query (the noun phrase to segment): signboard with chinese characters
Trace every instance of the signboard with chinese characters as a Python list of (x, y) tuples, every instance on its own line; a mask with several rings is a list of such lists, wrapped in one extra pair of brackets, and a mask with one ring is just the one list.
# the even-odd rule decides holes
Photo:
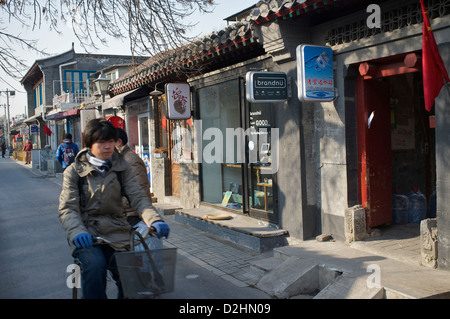
[(287, 74), (280, 72), (261, 72), (251, 71), (246, 74), (246, 97), (248, 101), (252, 103), (275, 102), (280, 102), (288, 99), (288, 85)]
[(39, 135), (39, 127), (36, 125), (31, 125), (30, 128), (30, 134), (33, 135)]
[(191, 105), (190, 88), (187, 83), (167, 83), (165, 87), (168, 115), (167, 117), (172, 120), (176, 120), (189, 119), (191, 116)]
[(331, 47), (311, 45), (299, 45), (296, 50), (297, 60), (298, 92), (298, 97), (300, 101), (311, 102), (331, 101), (335, 98), (334, 87), (333, 62), (333, 55)]

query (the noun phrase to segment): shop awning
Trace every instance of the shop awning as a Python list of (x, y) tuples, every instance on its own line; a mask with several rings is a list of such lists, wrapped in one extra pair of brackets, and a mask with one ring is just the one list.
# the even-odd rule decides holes
[(74, 110), (63, 111), (65, 112), (60, 112), (56, 114), (55, 113), (54, 119), (58, 119), (76, 115), (79, 113), (79, 109), (72, 109)]
[(34, 121), (38, 121), (42, 116), (41, 114), (37, 114), (37, 115), (32, 116), (24, 120), (25, 123), (30, 123)]
[(65, 118), (65, 117), (78, 115), (80, 110), (78, 109), (71, 109), (73, 110), (62, 111), (58, 111), (54, 110), (50, 112), (45, 116), (45, 120), (55, 120)]
[(109, 99), (105, 101), (102, 105), (102, 110), (104, 110), (114, 108), (118, 108), (125, 104), (126, 102), (134, 100), (143, 97), (148, 96), (149, 91), (148, 87), (145, 86), (138, 89), (136, 89), (132, 91), (120, 94)]
[(45, 115), (45, 120), (53, 120), (55, 119), (55, 115), (59, 113), (61, 111), (55, 110), (53, 110), (49, 112)]

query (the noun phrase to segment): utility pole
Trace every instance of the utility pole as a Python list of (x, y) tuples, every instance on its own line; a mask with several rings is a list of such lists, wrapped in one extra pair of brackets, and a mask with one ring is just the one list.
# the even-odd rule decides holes
[(4, 133), (6, 137), (7, 142), (7, 147), (9, 147), (10, 143), (10, 123), (9, 125), (10, 121), (9, 102), (9, 97), (10, 95), (13, 96), (15, 95), (15, 91), (9, 91), (7, 88), (6, 91), (0, 91), (0, 93), (6, 93), (7, 100), (5, 116), (6, 118), (6, 132)]
[(0, 107), (4, 107), (4, 112), (5, 110), (4, 115), (5, 113), (4, 117), (3, 124), (3, 129), (2, 133), (5, 141), (6, 143), (6, 131), (7, 121), (6, 108), (6, 104), (0, 104)]

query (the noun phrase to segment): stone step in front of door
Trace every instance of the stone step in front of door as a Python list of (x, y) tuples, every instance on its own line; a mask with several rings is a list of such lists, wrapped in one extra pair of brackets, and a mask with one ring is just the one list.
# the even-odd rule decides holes
[(187, 209), (179, 209), (175, 210), (175, 220), (183, 224), (190, 226), (228, 241), (234, 244), (259, 252), (264, 252), (269, 251), (276, 247), (280, 247), (288, 244), (287, 240), (288, 232), (271, 224), (248, 217), (233, 213), (224, 211), (207, 206), (200, 206), (199, 208)]

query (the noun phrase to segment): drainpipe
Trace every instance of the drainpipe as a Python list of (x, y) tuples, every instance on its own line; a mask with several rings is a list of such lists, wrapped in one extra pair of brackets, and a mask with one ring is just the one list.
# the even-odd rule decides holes
[(78, 61), (74, 61), (63, 64), (61, 64), (59, 65), (60, 81), (60, 95), (64, 94), (63, 93), (63, 76), (62, 71), (63, 67), (64, 67), (78, 63), (76, 62)]

